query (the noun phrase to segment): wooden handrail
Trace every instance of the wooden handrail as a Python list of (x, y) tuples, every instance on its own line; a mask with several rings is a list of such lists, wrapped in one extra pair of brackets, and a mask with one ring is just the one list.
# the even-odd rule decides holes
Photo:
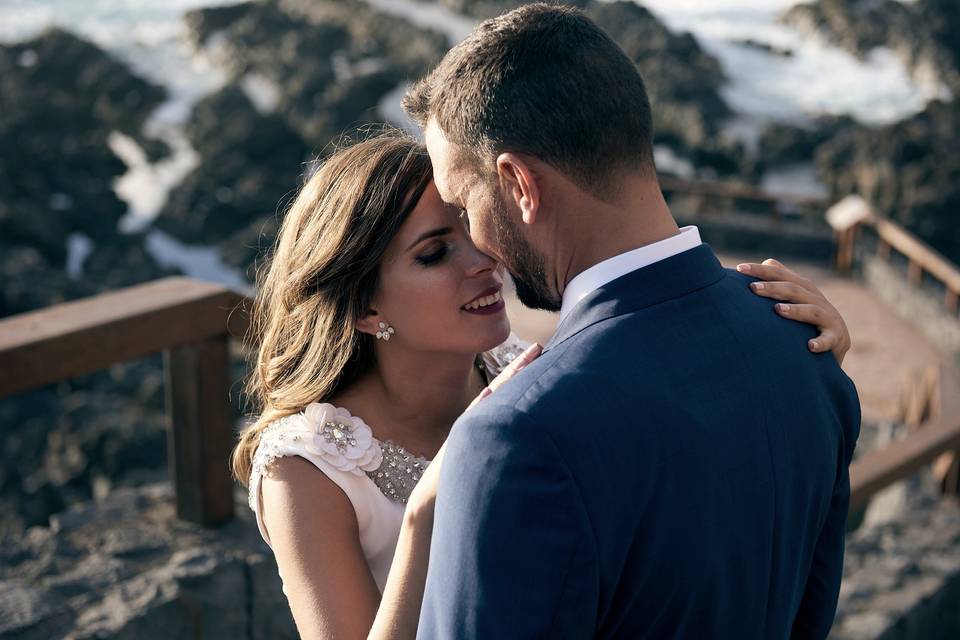
[(910, 275), (915, 284), (919, 284), (919, 279), (922, 273), (928, 273), (942, 283), (948, 292), (957, 295), (960, 291), (960, 270), (945, 257), (901, 226), (889, 220), (881, 218), (874, 218), (871, 223), (884, 247), (889, 247), (895, 249), (909, 260), (911, 266)]
[(933, 461), (942, 454), (960, 449), (960, 419), (955, 418), (951, 421), (935, 421), (913, 432), (904, 439), (879, 450), (868, 453), (852, 463), (850, 467), (851, 495), (851, 509), (862, 506), (877, 492), (895, 482), (903, 479)]
[(36, 388), (50, 383), (100, 370), (112, 364), (142, 357), (178, 345), (191, 343), (226, 333), (239, 338), (246, 333), (247, 315), (241, 311), (249, 301), (246, 297), (221, 286), (184, 277), (170, 277), (143, 284), (0, 319), (0, 397)]
[(758, 187), (737, 183), (685, 179), (671, 176), (659, 176), (658, 180), (663, 191), (710, 197), (724, 198), (736, 200), (751, 201), (768, 204), (773, 209), (779, 208), (785, 205), (801, 209), (813, 209), (821, 211), (826, 209), (827, 201), (821, 198), (772, 194)]
[(230, 381), (228, 351), (228, 340), (246, 335), (250, 299), (221, 286), (182, 277), (173, 277), (5, 318), (0, 320), (0, 398), (161, 351), (164, 355), (168, 459), (175, 490), (178, 517), (207, 526), (220, 525), (233, 517), (233, 486), (227, 464), (233, 437), (233, 414), (229, 402)]

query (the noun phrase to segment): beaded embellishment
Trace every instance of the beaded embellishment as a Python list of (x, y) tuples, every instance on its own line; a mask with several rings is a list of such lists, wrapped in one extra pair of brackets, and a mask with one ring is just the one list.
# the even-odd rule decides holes
[(415, 456), (393, 442), (381, 441), (382, 463), (375, 471), (367, 471), (367, 475), (387, 498), (395, 502), (406, 504), (412, 491), (430, 463), (425, 458)]
[(525, 351), (531, 344), (520, 339), (512, 332), (506, 341), (490, 350), (483, 353), (482, 358), (484, 362), (488, 379), (492, 380), (495, 377), (511, 362)]
[[(295, 455), (298, 446), (321, 456), (336, 468), (357, 475), (366, 474), (390, 501), (406, 504), (412, 491), (430, 463), (423, 457), (415, 456), (393, 442), (376, 440), (367, 424), (344, 409), (325, 403), (312, 403), (301, 412), (278, 420), (263, 431), (259, 446), (254, 456), (250, 483), (249, 505), (254, 508), (254, 489), (270, 464), (276, 459), (285, 455)], [(480, 358), (488, 380), (494, 378), (530, 345), (512, 333), (504, 343), (482, 354)]]

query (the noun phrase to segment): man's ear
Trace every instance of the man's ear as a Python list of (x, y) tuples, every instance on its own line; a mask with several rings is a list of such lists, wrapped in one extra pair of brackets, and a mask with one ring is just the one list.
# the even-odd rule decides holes
[(532, 224), (536, 219), (540, 209), (541, 198), (540, 186), (527, 158), (516, 153), (506, 152), (500, 154), (496, 160), (497, 169), (501, 183), (507, 190), (514, 203), (521, 212), (523, 223)]

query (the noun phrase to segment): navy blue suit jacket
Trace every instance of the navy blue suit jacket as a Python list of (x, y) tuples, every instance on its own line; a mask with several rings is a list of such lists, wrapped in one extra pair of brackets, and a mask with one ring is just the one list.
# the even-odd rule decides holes
[(436, 508), (433, 542), (418, 637), (451, 639), (570, 638), (825, 638), (834, 617), (841, 574), (849, 490), (848, 467), (859, 432), (860, 412), (855, 387), (830, 354), (813, 355), (806, 347), (815, 329), (776, 316), (770, 301), (750, 293), (746, 276), (722, 268), (709, 246), (703, 245), (614, 280), (586, 297), (561, 324), (542, 356), (454, 425), (447, 447)]

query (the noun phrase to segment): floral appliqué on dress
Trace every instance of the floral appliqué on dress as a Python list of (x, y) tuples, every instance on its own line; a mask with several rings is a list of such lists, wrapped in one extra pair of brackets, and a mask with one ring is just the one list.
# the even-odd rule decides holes
[(326, 403), (311, 403), (303, 411), (279, 419), (264, 429), (252, 465), (249, 502), (253, 509), (255, 502), (254, 488), (259, 486), (259, 481), (268, 468), (276, 459), (304, 451), (318, 456), (339, 470), (361, 476), (380, 467), (383, 457), (379, 442), (375, 439), (369, 426), (361, 419), (352, 415), (345, 409)]

